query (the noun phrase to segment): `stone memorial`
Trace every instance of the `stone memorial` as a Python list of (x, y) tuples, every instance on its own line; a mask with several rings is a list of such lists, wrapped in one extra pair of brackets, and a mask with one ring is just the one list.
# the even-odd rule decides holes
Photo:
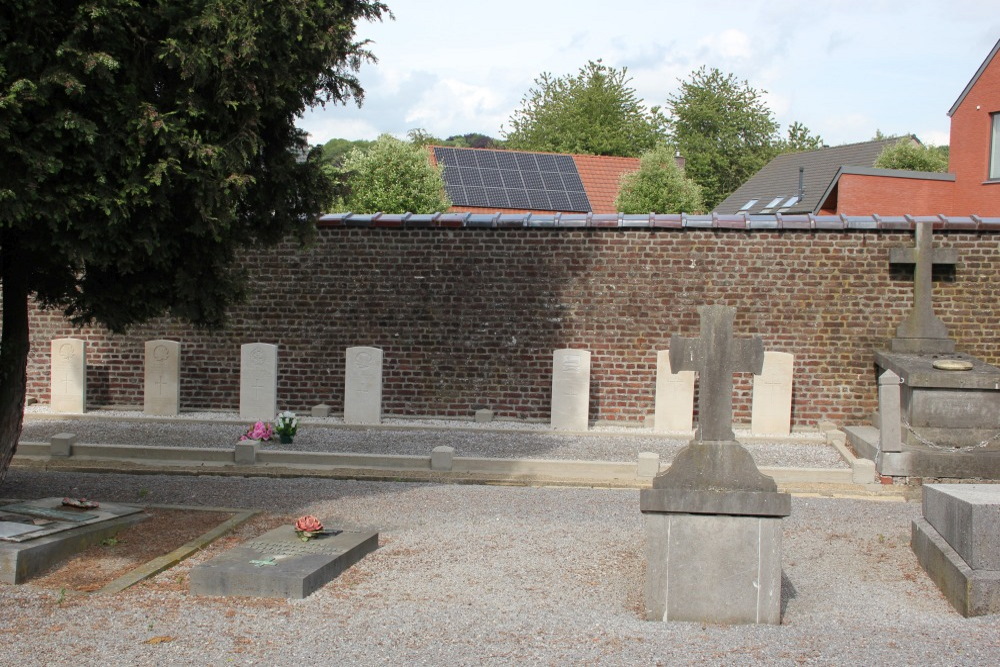
[(242, 344), (241, 351), (240, 401), (240, 419), (252, 421), (272, 421), (277, 413), (277, 368), (278, 346), (264, 343)]
[(674, 372), (695, 371), (699, 374), (699, 420), (694, 439), (678, 453), (670, 467), (655, 477), (651, 487), (640, 492), (640, 509), (645, 517), (647, 574), (644, 590), (645, 617), (649, 620), (724, 623), (780, 623), (782, 518), (791, 512), (789, 494), (778, 493), (774, 479), (760, 473), (749, 452), (736, 441), (732, 429), (733, 372), (761, 373), (764, 353), (761, 338), (735, 339), (732, 334), (735, 309), (722, 306), (701, 306), (701, 337), (689, 340), (673, 335), (670, 346), (670, 364)]
[(1000, 613), (1000, 486), (988, 484), (928, 484), (923, 486), (923, 517), (912, 522), (911, 545), (921, 565), (955, 608), (966, 617)]
[(657, 352), (656, 388), (654, 410), (654, 432), (690, 432), (693, 427), (695, 372), (691, 371), (672, 372), (668, 349)]
[(551, 428), (555, 430), (576, 431), (587, 431), (589, 423), (590, 373), (591, 352), (585, 350), (573, 349), (561, 349), (554, 352), (553, 357), (552, 391), (551, 404)]
[(327, 531), (305, 542), (299, 539), (292, 525), (283, 525), (192, 568), (190, 575), (190, 592), (197, 595), (234, 596), (299, 599), (305, 598), (337, 577), (341, 573), (378, 547), (378, 532), (367, 529), (350, 529)]
[(51, 340), (50, 391), (50, 409), (57, 413), (82, 413), (86, 411), (86, 391), (87, 387), (86, 376), (86, 344), (84, 340), (69, 338)]
[(791, 435), (791, 416), (794, 355), (776, 351), (765, 351), (762, 373), (754, 378), (752, 395), (751, 432), (756, 435)]
[(382, 409), (383, 361), (383, 350), (373, 347), (350, 347), (346, 352), (344, 411), (344, 423), (361, 425), (381, 423)]
[(11, 584), (19, 584), (47, 570), (57, 563), (107, 538), (112, 537), (126, 527), (148, 518), (141, 508), (113, 503), (101, 503), (98, 508), (80, 509), (63, 506), (63, 498), (52, 497), (0, 505), (0, 581)]
[[(933, 248), (933, 220), (910, 218), (915, 229), (915, 246), (890, 249), (890, 264), (914, 264), (913, 301), (911, 311), (897, 329), (888, 350), (876, 350), (874, 355), (878, 378), (891, 370), (899, 379), (899, 425), (887, 422), (888, 414), (879, 414), (877, 427), (853, 426), (844, 428), (848, 439), (860, 456), (876, 461), (878, 473), (886, 476), (985, 479), (1000, 479), (1000, 369), (956, 350), (956, 345), (943, 322), (934, 312), (932, 297), (934, 265), (955, 265), (958, 259), (956, 249)], [(901, 431), (901, 445), (897, 451), (885, 451), (880, 446), (879, 428)]]
[(168, 340), (152, 340), (145, 342), (144, 390), (144, 413), (159, 416), (175, 416), (179, 414), (180, 408), (180, 342)]

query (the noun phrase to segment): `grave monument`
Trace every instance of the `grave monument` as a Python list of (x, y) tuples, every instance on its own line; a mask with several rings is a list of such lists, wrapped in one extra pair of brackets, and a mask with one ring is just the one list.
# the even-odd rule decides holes
[(553, 358), (552, 390), (550, 423), (553, 430), (580, 431), (587, 431), (589, 422), (590, 375), (591, 352), (584, 350), (567, 348), (554, 351)]
[(361, 425), (381, 423), (382, 409), (383, 363), (383, 350), (373, 347), (350, 347), (346, 352), (344, 412), (344, 423)]
[(152, 340), (145, 342), (144, 392), (144, 413), (161, 416), (174, 416), (179, 414), (180, 396), (180, 342), (168, 340)]
[(656, 390), (654, 408), (654, 432), (690, 432), (693, 427), (693, 413), (695, 373), (691, 371), (672, 372), (668, 350), (657, 351)]
[(277, 364), (278, 346), (264, 343), (252, 343), (241, 345), (240, 410), (241, 419), (256, 421), (272, 421), (277, 413)]
[(790, 513), (790, 495), (778, 492), (774, 479), (761, 473), (747, 450), (736, 440), (732, 428), (733, 372), (761, 373), (764, 353), (761, 338), (733, 339), (732, 331), (735, 309), (722, 306), (699, 307), (702, 333), (698, 339), (686, 339), (673, 335), (670, 346), (670, 364), (673, 371), (697, 371), (699, 380), (698, 427), (693, 440), (678, 453), (668, 470), (654, 477), (652, 488), (641, 490), (640, 503), (646, 530), (647, 577), (644, 592), (645, 617), (649, 620), (725, 623), (780, 623), (782, 518)]
[(82, 413), (86, 411), (86, 344), (84, 340), (69, 338), (51, 340), (50, 393), (50, 407), (53, 412), (62, 413)]
[[(948, 329), (934, 311), (932, 299), (934, 265), (955, 265), (958, 259), (956, 249), (933, 248), (933, 220), (910, 218), (915, 230), (915, 246), (890, 249), (890, 264), (911, 264), (915, 267), (912, 310), (897, 328), (888, 350), (878, 350), (873, 354), (880, 386), (880, 408), (875, 427), (846, 427), (848, 439), (861, 456), (875, 461), (877, 470), (885, 476), (1000, 479), (1000, 369), (971, 356), (956, 351), (956, 342), (949, 337)], [(891, 434), (899, 433), (900, 442), (880, 434), (879, 428)], [(898, 390), (898, 412), (891, 394)]]

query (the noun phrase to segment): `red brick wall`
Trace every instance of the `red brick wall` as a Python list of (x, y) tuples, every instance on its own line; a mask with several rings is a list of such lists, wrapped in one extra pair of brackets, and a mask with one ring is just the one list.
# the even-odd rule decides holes
[(955, 212), (952, 204), (955, 182), (945, 181), (849, 174), (844, 174), (839, 178), (837, 212), (847, 215), (869, 215), (873, 211), (878, 211), (881, 216), (899, 216), (916, 212), (922, 215), (950, 214), (965, 215), (970, 213), (981, 214), (978, 208)]
[[(279, 344), (279, 407), (302, 411), (322, 401), (342, 411), (345, 348), (356, 344), (384, 348), (384, 411), (390, 414), (471, 416), (475, 409), (488, 406), (504, 417), (548, 419), (552, 351), (563, 346), (592, 350), (592, 419), (638, 421), (653, 411), (656, 350), (668, 348), (671, 334), (698, 335), (698, 305), (721, 304), (737, 307), (737, 335), (760, 334), (767, 348), (795, 354), (793, 422), (803, 427), (825, 418), (841, 423), (864, 422), (876, 405), (872, 349), (885, 343), (909, 309), (913, 278), (888, 266), (889, 247), (913, 244), (913, 232), (869, 231), (601, 230), (486, 229), (416, 230), (321, 227), (316, 244), (303, 252), (291, 246), (262, 256), (253, 266), (252, 300), (231, 312), (231, 326), (224, 332), (208, 333), (165, 320), (151, 322), (122, 337), (94, 329), (75, 331), (56, 314), (34, 312), (28, 394), (48, 401), (49, 340), (71, 334), (88, 340), (90, 404), (141, 406), (143, 341), (159, 337), (182, 341), (182, 407), (235, 409), (238, 404), (239, 345), (256, 341)], [(953, 280), (934, 283), (937, 311), (963, 349), (997, 365), (1000, 359), (995, 332), (1000, 316), (999, 234), (983, 232), (938, 232), (934, 244), (958, 248), (960, 261)], [(749, 421), (749, 375), (737, 376), (736, 419)]]
[(966, 210), (955, 214), (965, 214), (971, 212), (984, 216), (1000, 216), (1000, 182), (987, 182), (989, 158), (991, 113), (1000, 113), (1000, 57), (995, 57), (951, 117), (949, 172), (956, 174), (955, 201), (962, 202)]

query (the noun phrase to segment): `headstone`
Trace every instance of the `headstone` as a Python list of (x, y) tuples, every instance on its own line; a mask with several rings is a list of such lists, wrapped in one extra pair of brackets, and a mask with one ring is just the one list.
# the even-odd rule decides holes
[(683, 371), (676, 373), (671, 372), (669, 349), (657, 352), (656, 389), (654, 415), (654, 432), (690, 432), (693, 427), (695, 371)]
[(63, 507), (61, 497), (52, 497), (0, 506), (0, 582), (19, 584), (47, 570), (57, 563), (107, 538), (112, 537), (126, 527), (148, 518), (141, 508), (113, 503), (101, 503), (99, 508), (83, 510)]
[(933, 221), (915, 221), (915, 246), (911, 248), (890, 248), (890, 264), (914, 264), (914, 281), (912, 309), (906, 319), (897, 327), (896, 336), (891, 343), (891, 351), (902, 353), (951, 353), (955, 351), (955, 341), (949, 338), (947, 326), (935, 315), (932, 302), (933, 282), (933, 265), (953, 265), (957, 263), (957, 253), (955, 249), (933, 248)]
[(776, 351), (765, 351), (762, 373), (754, 377), (752, 398), (751, 429), (752, 434), (783, 435), (791, 435), (791, 414), (794, 355)]
[(891, 370), (887, 370), (878, 377), (879, 388), (879, 452), (902, 452), (902, 444), (900, 394), (900, 377)]
[[(235, 596), (299, 599), (306, 597), (337, 577), (341, 573), (378, 547), (378, 532), (370, 530), (344, 530), (336, 534), (320, 535), (304, 543), (296, 536), (293, 525), (284, 525), (242, 545), (231, 549), (192, 569), (189, 577), (191, 594), (198, 595)], [(330, 522), (323, 520), (325, 527)]]
[(241, 350), (240, 419), (255, 421), (271, 421), (277, 413), (277, 366), (278, 346), (264, 343), (243, 344)]
[(344, 421), (348, 424), (381, 424), (382, 403), (383, 350), (373, 347), (352, 347), (347, 349), (346, 356), (344, 410)]
[(553, 361), (551, 410), (551, 427), (556, 430), (579, 431), (587, 431), (589, 422), (590, 372), (590, 363), (591, 353), (585, 350), (573, 349), (561, 349), (554, 352)]
[(912, 521), (911, 546), (923, 568), (957, 610), (966, 617), (1000, 613), (1000, 486), (988, 484), (925, 484), (923, 488), (923, 518)]
[(180, 413), (180, 342), (168, 340), (152, 340), (145, 342), (144, 413), (161, 416), (174, 416)]
[(695, 371), (699, 374), (699, 424), (693, 440), (677, 454), (668, 470), (654, 477), (652, 488), (640, 491), (640, 505), (646, 529), (647, 580), (644, 589), (645, 617), (650, 620), (725, 623), (780, 623), (782, 518), (790, 513), (790, 496), (778, 492), (774, 479), (760, 473), (748, 451), (734, 439), (732, 428), (732, 373), (737, 372), (761, 373), (764, 353), (761, 338), (733, 339), (732, 330), (736, 310), (722, 306), (701, 306), (701, 337), (687, 340), (674, 335), (669, 349), (672, 372)]
[(82, 413), (86, 411), (86, 345), (84, 340), (69, 338), (51, 340), (50, 407), (53, 412), (62, 413)]

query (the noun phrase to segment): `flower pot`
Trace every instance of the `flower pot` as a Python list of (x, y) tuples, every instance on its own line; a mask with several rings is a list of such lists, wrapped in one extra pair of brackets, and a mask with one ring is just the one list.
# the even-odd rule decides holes
[(291, 444), (293, 441), (293, 436), (284, 434), (279, 434), (279, 439), (282, 444)]

